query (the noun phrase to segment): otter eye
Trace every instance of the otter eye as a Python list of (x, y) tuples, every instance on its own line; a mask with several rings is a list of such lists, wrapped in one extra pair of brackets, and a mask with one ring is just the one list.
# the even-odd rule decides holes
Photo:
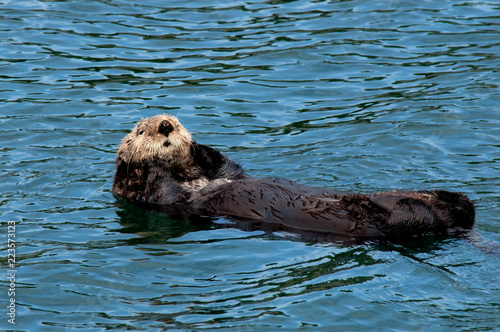
[(145, 131), (144, 130), (140, 130), (138, 133), (138, 135), (143, 135)]

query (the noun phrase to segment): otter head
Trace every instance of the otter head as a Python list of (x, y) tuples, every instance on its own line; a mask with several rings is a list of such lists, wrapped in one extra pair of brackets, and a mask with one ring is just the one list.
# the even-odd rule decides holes
[(191, 135), (180, 123), (177, 118), (167, 115), (158, 115), (154, 117), (141, 120), (136, 126), (131, 133), (126, 136), (119, 148), (118, 153), (118, 160), (123, 160), (126, 164), (137, 163), (142, 163), (149, 160), (156, 159), (163, 160), (169, 166), (182, 166), (191, 158), (190, 153), (190, 148), (192, 141)]

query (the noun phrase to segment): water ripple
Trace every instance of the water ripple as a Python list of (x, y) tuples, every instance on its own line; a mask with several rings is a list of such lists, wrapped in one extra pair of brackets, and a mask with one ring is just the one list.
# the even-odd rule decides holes
[[(301, 243), (285, 233), (272, 235), (224, 228), (219, 224), (185, 222), (148, 212), (115, 199), (110, 193), (117, 145), (139, 118), (165, 112), (177, 115), (198, 141), (215, 146), (243, 164), (252, 176), (280, 176), (309, 184), (347, 191), (442, 188), (465, 192), (476, 201), (478, 235), (500, 242), (498, 147), (500, 42), (498, 4), (494, 2), (439, 1), (410, 2), (330, 1), (146, 1), (109, 1), (3, 1), (0, 6), (0, 132), (1, 222), (16, 220), (18, 279), (17, 313), (19, 330), (141, 329), (174, 331), (227, 329), (240, 331), (313, 329), (328, 330), (430, 330), (491, 330), (497, 328), (498, 259), (465, 241), (431, 239), (402, 244), (368, 244), (359, 246)], [(3, 245), (0, 263), (6, 263), (7, 247)]]

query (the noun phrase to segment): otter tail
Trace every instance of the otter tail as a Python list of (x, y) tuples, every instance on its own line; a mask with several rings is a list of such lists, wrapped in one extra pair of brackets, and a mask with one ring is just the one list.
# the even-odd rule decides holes
[(401, 192), (381, 193), (371, 196), (372, 203), (373, 202), (389, 211), (389, 216), (384, 220), (380, 220), (377, 225), (378, 229), (385, 234), (392, 237), (431, 235), (458, 235), (472, 228), (474, 221), (475, 210), (473, 202), (466, 196), (460, 193), (456, 193), (439, 190), (435, 191)]

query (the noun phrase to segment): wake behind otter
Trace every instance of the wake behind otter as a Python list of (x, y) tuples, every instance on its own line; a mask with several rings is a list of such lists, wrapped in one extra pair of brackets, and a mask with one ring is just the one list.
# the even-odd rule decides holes
[(285, 231), (302, 234), (312, 233), (364, 239), (381, 238), (404, 238), (414, 236), (438, 235), (453, 236), (472, 228), (474, 221), (474, 205), (464, 194), (441, 191), (403, 191), (380, 193), (370, 195), (345, 193), (302, 185), (295, 182), (273, 178), (254, 178), (247, 175), (241, 166), (213, 148), (197, 143), (175, 117), (164, 115), (142, 120), (124, 140), (118, 150), (117, 169), (112, 192), (133, 202), (152, 209), (161, 210), (175, 216), (189, 219), (201, 217), (225, 217), (254, 228)]

